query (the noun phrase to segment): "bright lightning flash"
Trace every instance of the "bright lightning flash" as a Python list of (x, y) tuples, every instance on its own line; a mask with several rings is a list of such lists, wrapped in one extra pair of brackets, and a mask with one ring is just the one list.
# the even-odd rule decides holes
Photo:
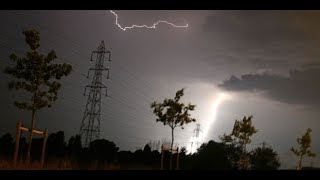
[[(213, 103), (211, 107), (211, 116), (207, 121), (206, 123), (201, 126), (204, 127), (203, 132), (199, 134), (198, 140), (193, 137), (191, 137), (189, 141), (190, 143), (193, 142), (197, 141), (201, 143), (203, 143), (206, 138), (207, 138), (208, 134), (209, 131), (212, 125), (216, 120), (216, 117), (219, 105), (225, 100), (229, 99), (231, 96), (227, 94), (223, 93), (220, 93), (217, 97), (217, 98)], [(192, 152), (191, 153), (195, 152), (197, 147), (194, 145), (193, 144), (193, 148), (188, 148), (188, 152)], [(190, 147), (189, 145), (186, 147)]]
[(110, 11), (114, 16), (115, 14), (116, 20), (116, 24), (121, 30), (126, 31), (128, 29), (138, 28), (142, 28), (155, 29), (159, 23), (164, 23), (172, 26), (176, 28), (186, 28), (190, 25), (187, 24), (183, 25), (176, 25), (172, 23), (162, 20), (160, 20), (155, 23), (151, 26), (143, 25), (134, 25), (136, 24), (127, 27), (123, 27), (119, 24), (118, 20), (118, 16), (114, 11), (110, 10)]

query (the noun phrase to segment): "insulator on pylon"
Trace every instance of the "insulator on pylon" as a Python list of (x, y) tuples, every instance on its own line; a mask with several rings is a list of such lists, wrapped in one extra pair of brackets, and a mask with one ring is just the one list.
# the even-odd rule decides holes
[(82, 138), (84, 143), (84, 147), (88, 147), (89, 144), (94, 140), (99, 138), (100, 134), (100, 124), (101, 90), (102, 88), (106, 88), (106, 97), (107, 95), (107, 88), (102, 83), (102, 71), (108, 70), (107, 79), (109, 79), (109, 69), (103, 68), (104, 58), (104, 54), (107, 53), (103, 40), (97, 50), (92, 52), (91, 56), (90, 61), (93, 61), (93, 54), (97, 52), (97, 58), (95, 64), (95, 66), (89, 69), (87, 76), (89, 79), (89, 74), (90, 70), (94, 70), (91, 84), (85, 87), (84, 91), (84, 95), (86, 95), (86, 88), (89, 88), (89, 92), (83, 118), (81, 122), (80, 129), (80, 134)]

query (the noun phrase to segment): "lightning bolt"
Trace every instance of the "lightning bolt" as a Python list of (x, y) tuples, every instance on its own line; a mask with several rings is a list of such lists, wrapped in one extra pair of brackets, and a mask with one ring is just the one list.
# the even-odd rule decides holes
[(183, 25), (176, 25), (172, 23), (162, 20), (160, 20), (155, 23), (151, 26), (143, 25), (134, 25), (136, 24), (127, 27), (123, 27), (119, 24), (118, 20), (118, 16), (114, 11), (110, 10), (110, 11), (114, 16), (115, 14), (116, 20), (116, 24), (121, 30), (126, 31), (128, 29), (139, 28), (143, 28), (154, 29), (156, 28), (158, 24), (163, 23), (170, 25), (176, 28), (186, 28), (190, 25), (187, 24)]
[[(227, 100), (232, 97), (228, 94), (224, 93), (219, 93), (221, 94), (218, 94), (217, 98), (213, 103), (211, 109), (211, 116), (208, 120), (204, 127), (205, 127), (203, 132), (204, 133), (200, 134), (198, 141), (202, 143), (207, 139), (210, 129), (215, 121), (216, 121), (218, 109), (220, 104), (224, 102), (223, 101)], [(192, 152), (190, 153), (197, 151), (196, 146), (195, 146), (191, 149), (192, 148), (188, 148), (189, 150), (187, 151)], [(195, 142), (196, 139), (193, 137), (191, 137), (189, 141), (190, 142)], [(187, 147), (189, 147), (188, 145)]]

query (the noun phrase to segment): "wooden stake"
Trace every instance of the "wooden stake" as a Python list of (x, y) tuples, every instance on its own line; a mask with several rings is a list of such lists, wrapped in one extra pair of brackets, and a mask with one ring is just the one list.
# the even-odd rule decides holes
[(45, 129), (44, 133), (43, 131), (44, 137), (44, 139), (42, 149), (41, 162), (41, 166), (43, 169), (44, 165), (45, 154), (46, 148), (46, 144), (48, 136), (48, 129)]
[(16, 167), (18, 156), (19, 151), (20, 137), (21, 133), (20, 129), (21, 125), (21, 121), (20, 120), (17, 124), (16, 135), (15, 148), (13, 160), (14, 162), (14, 168)]

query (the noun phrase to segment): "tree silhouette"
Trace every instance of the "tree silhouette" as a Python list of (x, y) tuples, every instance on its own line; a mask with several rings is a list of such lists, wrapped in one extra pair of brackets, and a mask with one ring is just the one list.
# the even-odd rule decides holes
[(225, 144), (223, 143), (218, 143), (211, 140), (207, 143), (202, 144), (195, 155), (194, 156), (194, 162), (192, 168), (198, 170), (196, 169), (207, 170), (214, 170), (231, 169), (231, 163), (228, 158), (227, 154), (228, 152)]
[(103, 139), (97, 139), (99, 140), (95, 140), (90, 143), (89, 151), (93, 159), (94, 160), (98, 161), (99, 168), (102, 168), (105, 162), (107, 162), (107, 163), (115, 161), (117, 153), (119, 150), (119, 148), (114, 144), (116, 143)]
[[(179, 169), (183, 170), (188, 169), (192, 169), (191, 164), (192, 164), (191, 162), (192, 158), (191, 160), (191, 155), (187, 155), (187, 149), (185, 146), (181, 148), (179, 154)], [(175, 158), (177, 158), (176, 155)]]
[(292, 146), (291, 150), (299, 159), (297, 169), (300, 170), (302, 169), (302, 162), (303, 156), (313, 157), (317, 156), (315, 154), (311, 152), (310, 147), (311, 149), (311, 134), (312, 130), (309, 128), (308, 128), (304, 135), (303, 134), (301, 138), (297, 138), (297, 141), (299, 145), (299, 148), (295, 149)]
[(73, 160), (78, 159), (81, 152), (82, 147), (81, 140), (81, 136), (79, 135), (75, 135), (77, 136), (72, 136), (69, 140), (68, 144), (67, 148), (68, 146), (68, 155), (71, 156), (72, 161)]
[(131, 164), (135, 162), (135, 158), (133, 153), (130, 151), (120, 151), (118, 153), (118, 157), (119, 163), (120, 163), (122, 168), (126, 167), (125, 166), (125, 164)]
[(254, 116), (249, 116), (248, 118), (245, 116), (242, 121), (236, 120), (232, 131), (230, 135), (225, 134), (221, 137), (220, 138), (223, 143), (228, 144), (229, 144), (235, 148), (239, 148), (240, 152), (240, 157), (238, 161), (237, 160), (238, 165), (237, 166), (242, 169), (249, 169), (250, 164), (248, 154), (246, 148), (247, 144), (251, 143), (251, 136), (256, 133), (257, 133), (257, 129), (252, 125), (252, 117)]
[(277, 170), (280, 166), (280, 162), (278, 156), (278, 155), (271, 147), (264, 143), (263, 143), (261, 147), (258, 147), (252, 150), (250, 154), (251, 166), (252, 169), (255, 170)]
[[(195, 119), (190, 117), (189, 111), (193, 111), (195, 109), (195, 105), (190, 104), (186, 105), (182, 103), (178, 102), (184, 94), (184, 89), (182, 89), (177, 91), (174, 99), (167, 99), (167, 98), (161, 103), (154, 102), (151, 104), (151, 108), (153, 108), (153, 112), (157, 117), (156, 121), (159, 122), (159, 121), (163, 123), (163, 125), (168, 125), (171, 129), (171, 150), (173, 149), (174, 137), (174, 129), (177, 127), (181, 127), (183, 130), (183, 125), (191, 122), (195, 122), (196, 120)], [(171, 152), (170, 165), (170, 169), (172, 169), (172, 154)]]
[[(26, 43), (28, 44), (31, 50), (27, 52), (25, 57), (19, 57), (14, 53), (10, 55), (10, 59), (16, 64), (14, 66), (6, 67), (4, 72), (13, 76), (16, 80), (9, 82), (9, 89), (23, 90), (31, 94), (31, 102), (27, 102), (15, 101), (14, 103), (17, 108), (23, 110), (27, 110), (32, 112), (31, 125), (31, 129), (35, 129), (35, 115), (37, 110), (47, 107), (51, 107), (52, 102), (56, 101), (58, 91), (62, 85), (56, 80), (60, 80), (64, 76), (71, 74), (72, 66), (64, 63), (62, 64), (56, 64), (52, 62), (57, 58), (56, 54), (52, 49), (47, 55), (41, 54), (38, 50), (40, 46), (40, 36), (38, 31), (32, 29), (23, 31), (25, 38)], [(30, 137), (27, 155), (27, 159), (29, 162), (32, 141), (32, 137), (33, 133), (30, 130)]]
[(60, 132), (50, 134), (47, 141), (47, 150), (48, 156), (51, 156), (55, 158), (63, 158), (65, 156), (66, 150), (67, 145), (66, 144), (64, 138), (64, 132), (62, 131), (58, 131)]
[(14, 145), (13, 147), (13, 138), (10, 133), (8, 133), (4, 134), (1, 138), (0, 136), (0, 156), (2, 155), (6, 158), (12, 157), (13, 149)]

